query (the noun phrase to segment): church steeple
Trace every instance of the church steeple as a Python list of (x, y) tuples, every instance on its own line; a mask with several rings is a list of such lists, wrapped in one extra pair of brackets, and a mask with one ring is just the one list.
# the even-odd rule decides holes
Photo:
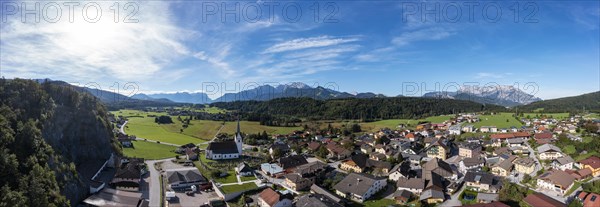
[(241, 156), (243, 148), (242, 150), (243, 143), (242, 136), (240, 128), (240, 121), (239, 116), (238, 114), (237, 123), (237, 130), (234, 138), (235, 140), (236, 145), (238, 150), (239, 156), (240, 154)]

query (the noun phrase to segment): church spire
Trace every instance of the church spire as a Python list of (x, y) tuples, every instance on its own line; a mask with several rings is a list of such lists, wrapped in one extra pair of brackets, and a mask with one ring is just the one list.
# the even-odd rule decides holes
[(240, 121), (239, 116), (238, 114), (237, 121), (237, 130), (236, 134), (241, 134), (240, 131)]

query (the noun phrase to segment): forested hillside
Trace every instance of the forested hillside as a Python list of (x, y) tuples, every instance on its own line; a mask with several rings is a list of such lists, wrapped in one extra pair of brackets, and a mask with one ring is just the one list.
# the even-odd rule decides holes
[(89, 188), (87, 184), (89, 177), (82, 176), (80, 166), (86, 164), (105, 161), (116, 148), (111, 125), (107, 118), (107, 111), (96, 98), (86, 93), (81, 93), (72, 87), (48, 83), (40, 84), (34, 81), (17, 79), (13, 80), (0, 79), (0, 206), (64, 206), (75, 205), (86, 196)]
[(554, 112), (582, 112), (583, 110), (596, 112), (600, 112), (600, 91), (596, 92), (585, 94), (577, 96), (569, 97), (547, 100), (536, 102), (531, 103), (527, 105), (517, 107), (521, 111), (528, 111), (543, 110), (543, 112), (551, 113)]
[(387, 119), (407, 119), (420, 118), (437, 115), (465, 112), (492, 111), (504, 111), (504, 107), (493, 105), (485, 105), (469, 101), (445, 99), (406, 97), (395, 97), (391, 98), (379, 98), (361, 99), (355, 98), (345, 99), (317, 100), (309, 98), (284, 98), (267, 101), (253, 101), (219, 102), (210, 105), (229, 110), (238, 110), (243, 113), (254, 113), (268, 115), (279, 115), (294, 116), (299, 118), (316, 119), (360, 119), (364, 120)]

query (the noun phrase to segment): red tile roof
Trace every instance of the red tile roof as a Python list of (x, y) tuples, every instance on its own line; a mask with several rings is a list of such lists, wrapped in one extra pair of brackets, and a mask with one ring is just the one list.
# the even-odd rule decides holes
[(500, 134), (492, 134), (490, 137), (490, 138), (495, 139), (505, 139), (514, 138), (514, 135), (511, 133), (502, 133)]
[(552, 133), (538, 133), (534, 135), (534, 138), (537, 139), (551, 139), (553, 137)]
[(562, 203), (547, 196), (543, 194), (539, 193), (535, 193), (531, 194), (523, 199), (523, 201), (533, 207), (566, 207), (567, 205)]
[(259, 199), (260, 198), (268, 204), (270, 205), (268, 206), (273, 206), (279, 202), (280, 196), (277, 192), (274, 191), (270, 188), (266, 188), (266, 189), (262, 191), (259, 195)]
[(583, 200), (583, 206), (586, 207), (596, 207), (600, 206), (600, 195), (595, 193), (589, 193), (585, 198), (585, 200)]
[(592, 156), (588, 158), (580, 161), (578, 162), (585, 165), (588, 165), (595, 169), (600, 168), (600, 158), (596, 157), (597, 156)]

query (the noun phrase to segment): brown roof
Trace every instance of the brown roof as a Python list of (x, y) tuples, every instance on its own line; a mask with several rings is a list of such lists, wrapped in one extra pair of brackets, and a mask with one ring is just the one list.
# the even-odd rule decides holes
[(308, 148), (311, 150), (316, 151), (321, 145), (320, 143), (316, 142), (312, 142), (308, 144)]
[(425, 180), (418, 178), (399, 178), (397, 182), (397, 187), (400, 187), (412, 189), (424, 189), (425, 185)]
[(600, 158), (599, 158), (595, 156), (592, 156), (578, 162), (584, 165), (588, 165), (595, 169), (600, 168)]
[(514, 138), (514, 135), (511, 133), (502, 133), (500, 134), (494, 134), (490, 135), (490, 138), (495, 139), (503, 139)]
[(266, 189), (262, 191), (259, 195), (260, 200), (261, 199), (268, 204), (270, 205), (268, 206), (273, 206), (279, 202), (280, 196), (279, 194), (270, 188), (266, 188)]
[(556, 185), (560, 185), (562, 189), (566, 190), (568, 188), (572, 185), (575, 179), (574, 177), (567, 173), (563, 171), (559, 170), (552, 170), (543, 174), (538, 178), (541, 179), (546, 180)]
[(553, 137), (552, 133), (538, 133), (534, 135), (534, 138), (537, 139), (551, 139)]
[(497, 201), (494, 201), (490, 203), (482, 203), (467, 205), (463, 205), (463, 207), (509, 207), (509, 205), (507, 205), (501, 202)]
[(535, 193), (531, 194), (522, 200), (533, 207), (566, 207), (567, 205), (562, 203), (547, 196), (543, 194), (539, 193)]

